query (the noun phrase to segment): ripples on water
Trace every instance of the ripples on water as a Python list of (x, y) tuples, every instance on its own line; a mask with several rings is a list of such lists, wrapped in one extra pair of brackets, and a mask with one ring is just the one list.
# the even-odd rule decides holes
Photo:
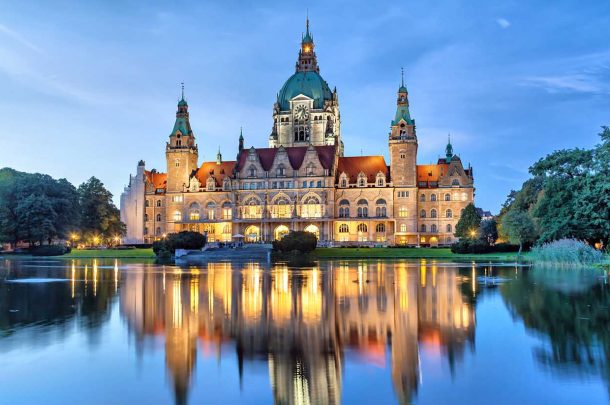
[(189, 268), (107, 260), (4, 260), (0, 262), (0, 368), (3, 372), (0, 395), (11, 403), (123, 402), (184, 403), (205, 400), (214, 403), (345, 403), (532, 402), (547, 400), (587, 403), (607, 401), (610, 347), (610, 298), (604, 274), (593, 271), (562, 271), (527, 269), (506, 265), (382, 261), (325, 261), (306, 268), (291, 268), (284, 264), (215, 263)]

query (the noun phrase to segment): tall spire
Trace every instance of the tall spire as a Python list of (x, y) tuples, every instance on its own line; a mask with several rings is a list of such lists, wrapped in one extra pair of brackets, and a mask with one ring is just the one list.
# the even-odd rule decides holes
[(319, 72), (319, 69), (317, 63), (317, 59), (314, 51), (315, 45), (309, 27), (309, 19), (307, 13), (306, 24), (306, 31), (302, 38), (301, 47), (299, 53), (299, 57), (296, 66), (296, 72), (306, 72), (310, 71)]
[(399, 88), (398, 92), (401, 93), (407, 93), (407, 89), (404, 83), (404, 69), (405, 68), (401, 67), (401, 85)]
[(448, 135), (448, 142), (445, 150), (446, 154), (446, 159), (447, 163), (451, 162), (451, 160), (453, 156), (453, 149), (450, 138), (450, 132)]
[(184, 82), (181, 82), (181, 99), (184, 100)]
[(244, 128), (240, 127), (239, 148), (239, 152), (241, 152), (244, 148), (244, 144), (243, 129)]
[(216, 157), (216, 162), (219, 166), (222, 162), (222, 155), (220, 150), (220, 146), (219, 145), (218, 150)]

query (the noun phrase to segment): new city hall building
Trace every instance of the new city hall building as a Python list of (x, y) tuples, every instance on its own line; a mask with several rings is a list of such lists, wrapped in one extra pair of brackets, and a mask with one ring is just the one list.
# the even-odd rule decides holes
[(237, 238), (250, 242), (269, 241), (280, 238), (292, 230), (315, 232), (320, 242), (335, 244), (446, 245), (456, 240), (453, 234), (462, 210), (474, 199), (473, 168), (465, 168), (449, 142), (443, 157), (435, 164), (417, 165), (418, 138), (414, 119), (410, 115), (407, 89), (403, 82), (398, 90), (396, 108), (388, 138), (390, 164), (381, 156), (344, 156), (338, 95), (321, 76), (308, 24), (302, 40), (295, 72), (283, 85), (273, 106), (273, 124), (267, 148), (244, 147), (244, 137), (240, 134), (236, 160), (224, 161), (219, 151), (215, 161), (199, 163), (197, 142), (189, 121), (188, 105), (183, 96), (178, 104), (175, 123), (166, 145), (166, 173), (146, 169), (143, 161), (139, 162), (136, 175), (132, 176), (121, 197), (121, 217), (127, 228), (125, 243), (148, 243), (169, 233), (192, 230), (207, 234), (208, 241), (231, 241)]

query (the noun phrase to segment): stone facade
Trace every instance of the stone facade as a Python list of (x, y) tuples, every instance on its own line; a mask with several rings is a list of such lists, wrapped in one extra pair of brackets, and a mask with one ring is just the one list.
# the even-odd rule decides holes
[(183, 96), (178, 105), (175, 124), (166, 146), (167, 173), (145, 170), (143, 161), (138, 167), (138, 175), (132, 177), (121, 198), (121, 215), (128, 228), (126, 241), (132, 243), (150, 242), (168, 233), (190, 230), (206, 233), (209, 241), (230, 241), (243, 239), (247, 242), (269, 241), (280, 238), (291, 230), (303, 230), (315, 233), (321, 242), (332, 244), (445, 245), (455, 241), (453, 233), (463, 208), (474, 200), (473, 170), (465, 168), (449, 142), (443, 158), (430, 165), (417, 165), (418, 140), (414, 121), (410, 115), (407, 87), (402, 82), (397, 94), (397, 107), (388, 138), (390, 164), (381, 156), (343, 156), (338, 95), (320, 76), (312, 37), (308, 29), (302, 41), (295, 73), (284, 84), (273, 107), (273, 122), (268, 148), (244, 148), (244, 136), (240, 133), (236, 161), (224, 161), (219, 150), (215, 161), (198, 163), (198, 149), (189, 119), (188, 105)]

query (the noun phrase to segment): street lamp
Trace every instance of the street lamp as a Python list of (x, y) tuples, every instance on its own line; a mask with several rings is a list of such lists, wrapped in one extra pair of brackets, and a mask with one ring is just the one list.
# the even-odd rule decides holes
[(475, 230), (471, 230), (470, 233), (470, 234), (473, 239), (476, 235), (476, 231)]

